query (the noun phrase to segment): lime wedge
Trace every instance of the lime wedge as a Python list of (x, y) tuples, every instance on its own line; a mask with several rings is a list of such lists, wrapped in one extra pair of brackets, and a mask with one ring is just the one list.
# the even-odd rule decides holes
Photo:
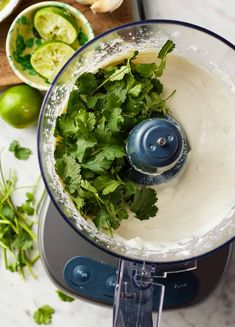
[(58, 72), (73, 54), (74, 54), (75, 50), (67, 44), (57, 41), (47, 41), (38, 47), (33, 53), (31, 57), (31, 64), (36, 71), (43, 77), (50, 81), (53, 75), (54, 77), (56, 72)]
[(77, 24), (75, 18), (66, 11), (60, 8), (54, 7), (47, 7), (41, 9), (37, 11), (34, 17), (34, 26), (42, 38), (49, 41), (50, 40), (62, 41), (68, 44), (72, 44), (76, 39), (78, 34), (77, 29), (78, 31)]

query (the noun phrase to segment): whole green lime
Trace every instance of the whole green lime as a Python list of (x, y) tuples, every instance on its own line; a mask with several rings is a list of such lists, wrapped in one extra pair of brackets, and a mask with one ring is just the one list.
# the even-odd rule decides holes
[(16, 128), (23, 128), (31, 126), (37, 123), (38, 118), (43, 98), (42, 94), (37, 90), (27, 85), (23, 84), (22, 85), (14, 86), (6, 90), (0, 97), (0, 115), (7, 123)]

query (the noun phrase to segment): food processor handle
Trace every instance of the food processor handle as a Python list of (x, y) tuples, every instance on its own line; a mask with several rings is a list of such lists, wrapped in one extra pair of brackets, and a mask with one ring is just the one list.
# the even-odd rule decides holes
[[(163, 285), (154, 283), (152, 266), (150, 264), (131, 262), (123, 260), (120, 260), (118, 269), (114, 300), (113, 317), (113, 327), (154, 327), (152, 326), (160, 327), (161, 315), (163, 306), (165, 286)], [(156, 308), (157, 314), (152, 310)], [(154, 305), (157, 304), (157, 308)]]

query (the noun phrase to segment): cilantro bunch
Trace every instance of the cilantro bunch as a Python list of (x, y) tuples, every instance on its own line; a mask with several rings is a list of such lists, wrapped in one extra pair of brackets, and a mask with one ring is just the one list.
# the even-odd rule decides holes
[(99, 70), (95, 73), (87, 72), (79, 76), (70, 95), (67, 106), (67, 110), (58, 117), (54, 134), (57, 139), (54, 155), (56, 171), (63, 183), (65, 191), (69, 193), (72, 200), (77, 208), (85, 218), (91, 218), (99, 230), (107, 229), (111, 232), (119, 227), (121, 220), (128, 218), (128, 210), (132, 211), (138, 219), (145, 220), (155, 216), (158, 210), (156, 206), (157, 197), (155, 190), (136, 184), (129, 180), (129, 173), (130, 167), (127, 161), (125, 147), (129, 133), (134, 126), (146, 119), (158, 116), (165, 116), (169, 110), (166, 102), (174, 92), (166, 99), (162, 98), (163, 86), (159, 79), (162, 75), (166, 64), (166, 57), (168, 53), (172, 52), (175, 46), (173, 42), (168, 40), (158, 54), (159, 62), (144, 64), (135, 62), (139, 52), (134, 53), (132, 57), (122, 63), (115, 66), (111, 65)]
[(27, 192), (25, 202), (19, 206), (16, 206), (13, 201), (13, 196), (16, 189), (16, 183), (17, 179), (15, 175), (10, 175), (8, 179), (5, 179), (0, 160), (0, 247), (3, 251), (5, 264), (5, 268), (13, 272), (19, 272), (23, 278), (25, 274), (23, 270), (27, 267), (32, 276), (36, 277), (32, 269), (35, 262), (39, 259), (39, 255), (34, 256), (34, 252), (36, 237), (33, 231), (33, 221), (29, 218), (35, 214), (34, 203), (34, 194), (36, 189), (32, 192)]

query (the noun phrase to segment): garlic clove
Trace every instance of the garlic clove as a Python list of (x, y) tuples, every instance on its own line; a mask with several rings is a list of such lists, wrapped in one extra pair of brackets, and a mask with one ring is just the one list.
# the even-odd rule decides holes
[(116, 9), (122, 4), (123, 0), (97, 0), (92, 4), (91, 9), (94, 12), (92, 13), (97, 13), (112, 12)]
[(76, 0), (76, 2), (77, 2), (84, 5), (89, 5), (93, 4), (96, 0)]

